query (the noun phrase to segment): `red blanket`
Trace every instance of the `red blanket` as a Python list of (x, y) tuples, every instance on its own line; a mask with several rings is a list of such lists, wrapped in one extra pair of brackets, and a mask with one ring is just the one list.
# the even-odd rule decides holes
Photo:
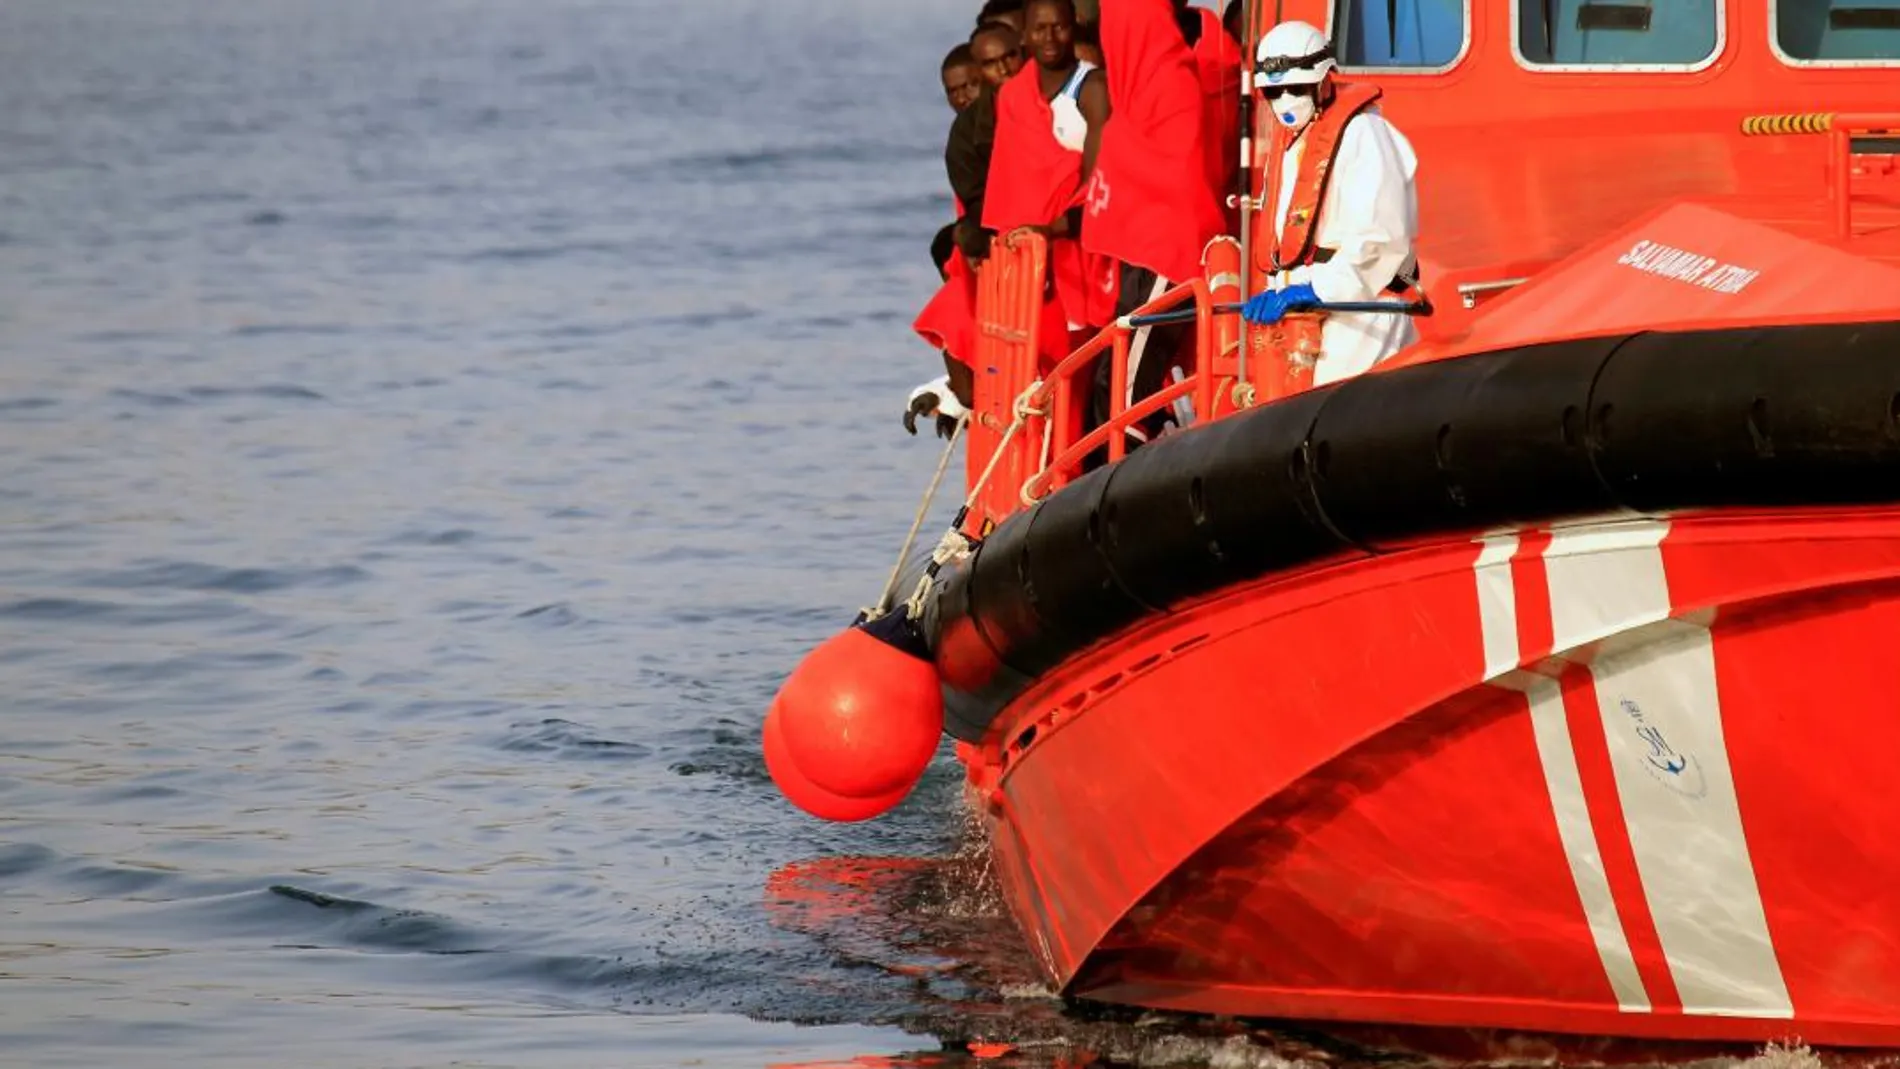
[[(1227, 193), (1238, 192), (1240, 75), (1240, 47), (1226, 31), (1220, 18), (1204, 7), (1201, 11), (1202, 33), (1193, 50), (1203, 94), (1202, 117), (1202, 136), (1207, 178), (1218, 205), (1224, 206)], [(1226, 211), (1226, 232), (1237, 232), (1237, 213)]]
[[(933, 349), (945, 351), (965, 364), (974, 367), (976, 334), (975, 324), (976, 278), (960, 248), (954, 248), (945, 266), (947, 278), (913, 322), (913, 328)], [(956, 214), (960, 220), (966, 212), (961, 199), (953, 195)]]
[(948, 351), (951, 356), (974, 367), (976, 335), (975, 323), (976, 279), (960, 250), (954, 250), (946, 265), (947, 278), (913, 323), (913, 329), (934, 349)]
[[(997, 121), (982, 222), (1002, 235), (1018, 225), (1048, 225), (1078, 201), (1082, 154), (1062, 148), (1052, 133), (1053, 112), (1040, 90), (1038, 67), (1029, 63), (998, 92)], [(1049, 262), (1057, 307), (1045, 307), (1044, 318), (1098, 328), (1114, 315), (1115, 279), (1114, 261), (1090, 255), (1076, 240), (1064, 238), (1050, 242)]]
[(1146, 267), (1178, 282), (1199, 274), (1201, 252), (1207, 241), (1225, 230), (1225, 215), (1210, 161), (1222, 150), (1208, 143), (1221, 137), (1223, 117), (1206, 115), (1213, 85), (1223, 84), (1222, 62), (1233, 62), (1237, 87), (1238, 53), (1214, 17), (1204, 23), (1205, 62), (1187, 46), (1175, 22), (1171, 0), (1104, 0), (1101, 6), (1100, 31), (1113, 115), (1104, 131), (1096, 168), (1087, 196), (1083, 243), (1093, 252)]

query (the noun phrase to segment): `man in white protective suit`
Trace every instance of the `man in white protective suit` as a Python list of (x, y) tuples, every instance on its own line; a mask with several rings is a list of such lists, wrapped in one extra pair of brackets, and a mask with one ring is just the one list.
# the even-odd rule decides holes
[(1262, 37), (1256, 49), (1254, 87), (1281, 127), (1284, 150), (1269, 176), (1253, 239), (1256, 277), (1267, 287), (1247, 301), (1241, 315), (1255, 325), (1281, 325), (1275, 339), (1295, 361), (1312, 361), (1313, 386), (1359, 375), (1417, 340), (1417, 332), (1408, 315), (1383, 312), (1342, 312), (1286, 318), (1288, 313), (1339, 302), (1422, 303), (1414, 245), (1417, 231), (1416, 157), (1409, 141), (1378, 112), (1379, 89), (1339, 79), (1331, 46), (1320, 30), (1303, 21), (1281, 22)]

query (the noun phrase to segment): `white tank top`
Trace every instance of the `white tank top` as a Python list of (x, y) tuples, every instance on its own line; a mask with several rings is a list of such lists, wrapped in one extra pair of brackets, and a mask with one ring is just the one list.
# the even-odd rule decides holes
[(1058, 143), (1067, 150), (1080, 153), (1083, 149), (1088, 131), (1088, 122), (1079, 110), (1077, 102), (1082, 82), (1090, 72), (1096, 69), (1095, 65), (1087, 62), (1079, 62), (1076, 70), (1051, 102), (1053, 114), (1052, 133)]

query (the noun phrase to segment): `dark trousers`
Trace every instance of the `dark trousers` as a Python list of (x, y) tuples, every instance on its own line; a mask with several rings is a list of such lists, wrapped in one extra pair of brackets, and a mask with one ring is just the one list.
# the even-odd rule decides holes
[[(1176, 362), (1177, 355), (1193, 334), (1193, 322), (1138, 327), (1131, 335), (1129, 345), (1128, 395), (1123, 406), (1129, 407), (1163, 388), (1169, 382), (1168, 371)], [(1118, 318), (1160, 296), (1174, 283), (1146, 268), (1125, 262), (1120, 265), (1120, 284), (1115, 312)], [(1096, 362), (1086, 428), (1091, 431), (1109, 419), (1112, 350)], [(1138, 431), (1127, 434), (1127, 444), (1131, 449), (1160, 435), (1163, 429), (1174, 422), (1172, 410), (1165, 408), (1137, 422)], [(1106, 463), (1106, 448), (1093, 451), (1084, 463), (1085, 471)]]

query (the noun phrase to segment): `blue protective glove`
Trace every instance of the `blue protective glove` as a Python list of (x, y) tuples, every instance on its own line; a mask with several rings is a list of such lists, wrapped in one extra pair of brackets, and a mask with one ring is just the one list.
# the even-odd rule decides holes
[(1277, 323), (1289, 312), (1317, 307), (1321, 303), (1311, 284), (1301, 283), (1278, 290), (1265, 290), (1249, 299), (1241, 310), (1242, 317), (1249, 322), (1261, 325), (1269, 325)]

